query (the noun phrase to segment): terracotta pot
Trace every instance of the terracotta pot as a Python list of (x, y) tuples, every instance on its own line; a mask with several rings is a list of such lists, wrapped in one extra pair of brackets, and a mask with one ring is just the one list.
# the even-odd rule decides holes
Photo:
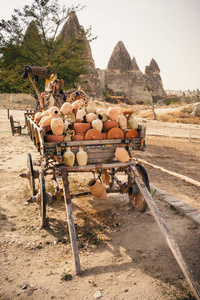
[(102, 200), (106, 200), (107, 198), (107, 196), (105, 188), (100, 182), (95, 179), (93, 179), (89, 181), (88, 185), (90, 189), (91, 194), (96, 197)]
[(60, 111), (62, 114), (67, 115), (67, 114), (72, 112), (72, 104), (68, 102), (66, 102), (61, 106)]
[(69, 166), (73, 166), (75, 161), (75, 154), (71, 151), (70, 147), (67, 147), (67, 151), (63, 154), (63, 158), (65, 165)]
[(118, 118), (118, 113), (119, 115), (118, 108), (116, 107), (111, 107), (107, 110), (107, 114), (111, 120), (117, 120)]
[(111, 128), (108, 133), (107, 136), (108, 139), (122, 139), (124, 138), (124, 134), (122, 130), (119, 128)]
[(122, 162), (126, 162), (130, 160), (130, 157), (126, 149), (124, 148), (117, 147), (115, 153), (115, 157), (116, 157), (118, 161)]
[(139, 136), (139, 135), (138, 131), (134, 129), (132, 129), (128, 130), (125, 134), (125, 137), (128, 138), (138, 138)]
[(88, 157), (88, 155), (86, 151), (84, 151), (82, 147), (79, 147), (79, 150), (77, 154), (76, 155), (76, 159), (79, 166), (83, 166), (87, 165)]
[(102, 139), (107, 139), (107, 132), (102, 132)]
[(64, 130), (64, 124), (63, 119), (59, 118), (53, 118), (51, 122), (51, 129), (54, 135), (62, 135)]
[(74, 123), (73, 126), (73, 128), (77, 135), (78, 134), (82, 134), (82, 135), (86, 133), (84, 132), (86, 132), (91, 128), (91, 124), (89, 123)]
[(103, 123), (103, 127), (104, 131), (108, 131), (112, 128), (117, 127), (119, 127), (119, 123), (117, 121), (113, 121), (109, 120)]
[(87, 131), (85, 135), (85, 140), (93, 140), (102, 139), (102, 134), (99, 130), (95, 129), (91, 129)]
[(64, 140), (65, 135), (64, 137), (64, 135), (60, 135), (58, 136), (51, 134), (53, 135), (48, 134), (50, 135), (46, 134), (44, 137), (44, 142), (63, 142)]
[(73, 136), (72, 140), (77, 141), (85, 140), (85, 136), (81, 134), (77, 134)]
[(60, 111), (58, 107), (54, 106), (53, 105), (50, 109), (49, 107), (49, 115), (56, 117), (60, 115)]

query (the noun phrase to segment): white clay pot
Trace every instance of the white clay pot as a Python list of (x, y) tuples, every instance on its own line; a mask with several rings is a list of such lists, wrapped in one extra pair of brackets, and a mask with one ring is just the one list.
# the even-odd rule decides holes
[(67, 147), (67, 150), (63, 155), (64, 164), (68, 166), (73, 166), (75, 161), (75, 154), (71, 151), (70, 147)]
[(50, 109), (49, 107), (49, 115), (56, 117), (60, 115), (60, 111), (58, 107), (54, 106), (53, 105)]
[(89, 113), (95, 113), (96, 110), (95, 103), (91, 102), (89, 102), (86, 108), (86, 112)]
[(78, 110), (76, 114), (76, 121), (79, 122), (83, 121), (83, 119), (86, 114), (85, 108), (78, 108)]
[(86, 114), (86, 119), (87, 123), (92, 123), (93, 120), (97, 119), (97, 115), (93, 113), (88, 113), (90, 114)]
[(126, 130), (127, 128), (127, 119), (123, 113), (121, 113), (118, 118), (119, 125), (122, 130)]
[(138, 128), (138, 124), (134, 117), (131, 115), (128, 117), (128, 119), (127, 123), (129, 128), (132, 129), (133, 129), (137, 130)]
[(98, 114), (98, 118), (104, 123), (104, 122), (108, 121), (109, 118), (107, 114), (101, 112), (101, 113)]
[(97, 108), (95, 113), (98, 115), (98, 114), (102, 113), (106, 114), (106, 110), (103, 108)]
[(59, 118), (53, 118), (51, 122), (51, 129), (54, 135), (62, 135), (64, 130), (64, 123), (62, 119), (58, 117)]
[(51, 122), (54, 117), (55, 116), (50, 115), (49, 116), (45, 116), (41, 119), (39, 124), (41, 125), (39, 126), (43, 126), (46, 127), (51, 125)]
[(34, 121), (39, 121), (40, 120), (42, 116), (41, 117), (42, 113), (43, 112), (37, 112), (34, 117)]
[(81, 146), (80, 148), (79, 146), (79, 150), (77, 154), (76, 155), (76, 159), (79, 166), (83, 166), (87, 165), (88, 157), (87, 151), (86, 153)]
[(49, 110), (45, 110), (47, 111), (43, 111), (41, 115), (43, 117), (44, 116), (48, 116), (49, 114)]
[(102, 200), (106, 200), (107, 198), (107, 196), (105, 188), (100, 182), (95, 179), (92, 179), (88, 184), (88, 185), (90, 189), (91, 194), (97, 198), (101, 199)]
[(115, 152), (115, 156), (117, 159), (119, 161), (125, 163), (123, 162), (128, 162), (130, 159), (130, 157), (126, 149), (121, 147), (122, 148), (118, 147), (117, 147)]
[(99, 119), (98, 118), (95, 120), (93, 120), (91, 124), (92, 124), (92, 128), (95, 129), (99, 130), (98, 131), (102, 132), (103, 124), (103, 122)]
[(63, 115), (67, 115), (67, 114), (72, 112), (72, 104), (68, 102), (66, 102), (61, 106), (60, 111)]
[(111, 107), (107, 110), (107, 114), (111, 120), (113, 120), (117, 121), (118, 117), (119, 114), (118, 109), (117, 107)]
[(81, 100), (76, 100), (76, 101), (72, 103), (72, 109), (78, 109), (79, 107), (83, 107), (85, 104), (84, 100), (79, 99)]

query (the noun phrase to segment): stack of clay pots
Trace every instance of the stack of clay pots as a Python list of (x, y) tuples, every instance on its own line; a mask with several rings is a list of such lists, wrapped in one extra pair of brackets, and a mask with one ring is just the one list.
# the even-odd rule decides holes
[(77, 100), (72, 103), (68, 102), (64, 103), (60, 109), (54, 105), (49, 110), (36, 113), (34, 119), (35, 123), (46, 128), (45, 142), (56, 142), (76, 140), (81, 140), (112, 139), (135, 138), (139, 137), (138, 130), (138, 126), (137, 122), (133, 116), (133, 111), (119, 112), (117, 107), (111, 107), (106, 110), (102, 108), (97, 108), (94, 102), (90, 102), (86, 105), (84, 100)]

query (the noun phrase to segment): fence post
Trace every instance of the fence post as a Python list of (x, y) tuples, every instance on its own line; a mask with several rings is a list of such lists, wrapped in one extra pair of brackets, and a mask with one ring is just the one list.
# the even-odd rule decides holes
[(7, 114), (9, 120), (9, 108), (7, 108)]

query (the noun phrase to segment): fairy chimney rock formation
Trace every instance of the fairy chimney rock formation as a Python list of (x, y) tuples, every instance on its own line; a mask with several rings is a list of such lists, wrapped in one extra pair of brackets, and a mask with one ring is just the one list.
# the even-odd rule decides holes
[(160, 69), (158, 66), (158, 65), (154, 59), (152, 59), (149, 65), (145, 67), (145, 79), (147, 88), (151, 95), (154, 100), (156, 101), (157, 98), (166, 96), (166, 94), (163, 87), (162, 80), (160, 74)]
[[(88, 60), (87, 66), (88, 72), (86, 75), (81, 76), (82, 83), (81, 84), (82, 88), (92, 97), (102, 97), (102, 93), (98, 77), (98, 73), (97, 73), (94, 60), (93, 60), (91, 48), (88, 40), (85, 37), (84, 42), (85, 47), (84, 51), (84, 55)], [(75, 13), (73, 11), (66, 22), (57, 38), (58, 39), (62, 39), (67, 42), (69, 39), (74, 37), (75, 36), (80, 36), (84, 34), (84, 28), (80, 25), (77, 17)]]
[(122, 41), (119, 41), (115, 47), (109, 60), (106, 70), (100, 70), (98, 71), (101, 84), (103, 88), (107, 87), (112, 90), (114, 94), (119, 94), (129, 98), (135, 102), (140, 101), (144, 102), (145, 101), (151, 101), (151, 94), (147, 91), (144, 76), (140, 70), (137, 64), (135, 57), (131, 60), (131, 58)]
[(128, 70), (130, 66), (131, 62), (131, 58), (124, 45), (122, 41), (119, 41), (115, 47), (110, 58), (107, 66), (107, 70), (114, 71), (118, 71), (121, 73), (122, 73)]

